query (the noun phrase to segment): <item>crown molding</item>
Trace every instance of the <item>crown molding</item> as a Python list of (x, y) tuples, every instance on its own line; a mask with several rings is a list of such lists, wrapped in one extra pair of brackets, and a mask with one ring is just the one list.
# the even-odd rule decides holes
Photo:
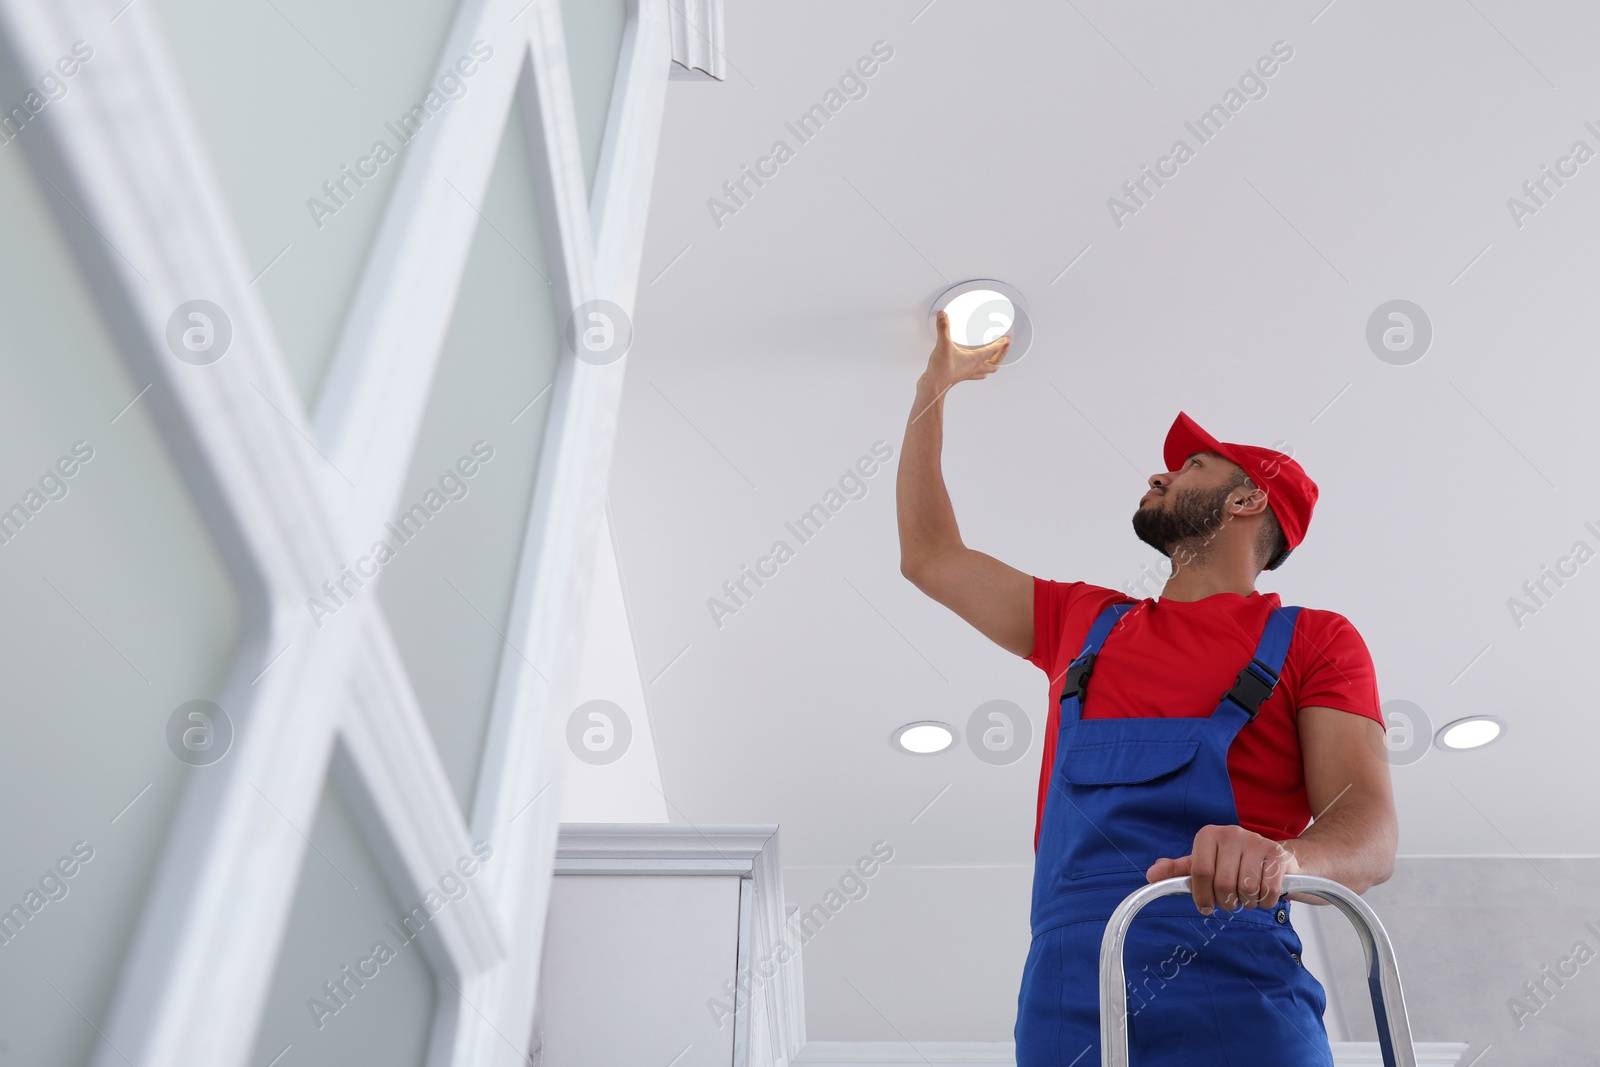
[(673, 63), (671, 77), (676, 80), (725, 80), (725, 41), (723, 0), (674, 0), (670, 5), (670, 17)]
[(748, 825), (698, 825), (659, 823), (561, 823), (553, 870), (557, 874), (694, 874), (728, 874), (752, 879), (761, 865), (763, 875), (775, 874), (757, 862), (767, 847), (775, 848), (776, 824)]

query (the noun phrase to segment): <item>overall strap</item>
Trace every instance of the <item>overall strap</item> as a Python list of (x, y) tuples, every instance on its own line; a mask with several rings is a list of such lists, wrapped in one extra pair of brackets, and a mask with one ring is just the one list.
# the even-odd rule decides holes
[(1253, 721), (1262, 705), (1271, 695), (1278, 681), (1293, 634), (1295, 623), (1301, 609), (1298, 605), (1276, 608), (1269, 616), (1258, 646), (1250, 663), (1239, 672), (1234, 687), (1222, 696), (1217, 712), (1230, 712), (1229, 703), (1246, 714), (1245, 722)]
[(1096, 658), (1106, 638), (1119, 619), (1137, 604), (1129, 602), (1108, 605), (1096, 618), (1089, 631), (1079, 655), (1071, 663), (1066, 674), (1060, 701), (1064, 712), (1069, 698), (1076, 698), (1077, 704), (1073, 711), (1074, 717), (1078, 713), (1086, 696), (1089, 678)]

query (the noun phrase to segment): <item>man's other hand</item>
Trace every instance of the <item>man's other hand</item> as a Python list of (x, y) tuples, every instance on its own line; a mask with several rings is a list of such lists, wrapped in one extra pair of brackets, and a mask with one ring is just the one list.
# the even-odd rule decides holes
[(1285, 845), (1236, 825), (1207, 825), (1197, 832), (1190, 855), (1177, 858), (1161, 858), (1147, 870), (1147, 881), (1151, 883), (1175, 877), (1190, 876), (1192, 895), (1198, 910), (1208, 916), (1217, 905), (1232, 910), (1241, 906), (1271, 908), (1281, 894), (1285, 876), (1301, 872), (1293, 852)]

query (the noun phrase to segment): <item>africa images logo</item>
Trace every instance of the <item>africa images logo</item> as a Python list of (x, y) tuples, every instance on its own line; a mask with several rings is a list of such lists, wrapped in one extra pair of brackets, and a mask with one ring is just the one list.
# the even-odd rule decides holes
[(323, 229), (326, 217), (336, 214), (349, 203), (365, 184), (379, 175), (381, 167), (395, 159), (422, 131), (426, 123), (449, 103), (464, 97), (469, 91), (467, 80), (478, 71), (480, 62), (486, 63), (493, 55), (493, 47), (478, 39), (469, 49), (470, 54), (459, 57), (450, 69), (441, 74), (422, 100), (414, 105), (394, 122), (385, 122), (385, 127), (396, 138), (396, 147), (381, 137), (373, 143), (368, 154), (356, 159), (354, 170), (342, 163), (338, 174), (322, 183), (321, 190), (326, 199), (313, 196), (307, 199), (306, 206), (317, 229)]
[(335, 614), (355, 598), (366, 582), (377, 577), (381, 569), (397, 557), (399, 549), (419, 536), (425, 525), (451, 502), (464, 499), (470, 491), (469, 481), (495, 456), (493, 446), (481, 438), (471, 446), (471, 455), (463, 455), (437, 479), (436, 486), (429, 486), (420, 500), (384, 526), (391, 539), (374, 540), (367, 553), (355, 559), (354, 566), (342, 565), (338, 576), (322, 583), (323, 597), (307, 597), (307, 607), (319, 630), (325, 619)]
[[(870, 55), (863, 55), (837, 79), (837, 88), (829, 87), (819, 103), (814, 103), (791, 122), (785, 121), (784, 126), (801, 147), (815, 138), (825, 126), (848, 102), (863, 99), (869, 92), (868, 80), (895, 56), (893, 47), (881, 39), (873, 43)], [(727, 200), (712, 196), (705, 203), (717, 230), (723, 228), (727, 217), (737, 214), (753, 197), (750, 182), (759, 190), (779, 174), (781, 167), (795, 157), (797, 149), (781, 138), (770, 145), (769, 153), (756, 159), (753, 171), (749, 164), (741, 165), (740, 176), (723, 182), (721, 189)]]
[[(871, 445), (870, 455), (863, 455), (837, 479), (837, 488), (830, 487), (821, 498), (793, 520), (782, 525), (802, 547), (815, 538), (829, 521), (849, 503), (864, 498), (869, 492), (869, 480), (894, 457), (893, 447), (880, 438)], [(714, 626), (720, 630), (726, 617), (734, 615), (747, 606), (755, 591), (762, 588), (779, 573), (780, 567), (795, 557), (797, 549), (781, 537), (772, 544), (768, 554), (757, 558), (754, 568), (742, 563), (738, 576), (723, 583), (722, 592), (726, 598), (707, 597), (706, 604)]]
[(1248, 102), (1265, 98), (1269, 90), (1267, 82), (1294, 56), (1294, 49), (1283, 39), (1273, 43), (1270, 55), (1263, 55), (1238, 78), (1237, 87), (1229, 87), (1219, 103), (1215, 103), (1192, 122), (1185, 122), (1184, 126), (1197, 142), (1193, 147), (1182, 137), (1175, 140), (1168, 153), (1156, 159), (1154, 172), (1148, 164), (1141, 165), (1141, 174), (1121, 185), (1127, 200), (1112, 196), (1106, 202), (1112, 221), (1119, 230), (1125, 226), (1125, 219), (1137, 214), (1166, 182), (1178, 176), (1181, 167), (1195, 157), (1199, 147), (1216, 138), (1234, 115), (1240, 112)]
[(342, 965), (336, 974), (322, 982), (320, 994), (306, 998), (306, 1005), (318, 1030), (325, 1029), (328, 1020), (350, 1006), (356, 996), (381, 974), (388, 963), (398, 958), (399, 952), (422, 934), (444, 908), (465, 898), (470, 891), (471, 880), (493, 856), (494, 850), (489, 842), (477, 839), (472, 846), (473, 856), (460, 856), (453, 867), (442, 871), (436, 885), (427, 889), (422, 900), (417, 901), (397, 920), (384, 920), (384, 930), (396, 940), (392, 947), (384, 936), (375, 939), (368, 954), (357, 959), (355, 963)]

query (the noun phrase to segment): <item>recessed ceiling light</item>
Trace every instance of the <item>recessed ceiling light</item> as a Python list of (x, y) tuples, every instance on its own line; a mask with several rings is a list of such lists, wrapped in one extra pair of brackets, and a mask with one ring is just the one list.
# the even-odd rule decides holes
[(975, 346), (990, 343), (1009, 331), (1015, 319), (1015, 306), (1009, 298), (994, 290), (985, 288), (969, 290), (954, 297), (944, 307), (951, 320), (952, 337), (959, 343)]
[(993, 279), (972, 279), (950, 287), (935, 300), (929, 311), (929, 328), (937, 335), (937, 312), (944, 308), (950, 318), (951, 339), (958, 344), (973, 346), (986, 344), (1004, 335), (1010, 334), (1012, 340), (1000, 365), (1009, 365), (1021, 359), (1031, 345), (1032, 335), (1031, 321), (1021, 294), (1014, 287)]
[(1435, 744), (1442, 749), (1461, 750), (1478, 748), (1495, 740), (1503, 733), (1504, 722), (1494, 716), (1482, 715), (1463, 718), (1447, 724), (1440, 729), (1435, 736)]
[(897, 729), (892, 736), (892, 744), (904, 751), (914, 754), (933, 754), (944, 750), (952, 744), (955, 736), (953, 728), (946, 724), (932, 721), (923, 721), (907, 724)]

